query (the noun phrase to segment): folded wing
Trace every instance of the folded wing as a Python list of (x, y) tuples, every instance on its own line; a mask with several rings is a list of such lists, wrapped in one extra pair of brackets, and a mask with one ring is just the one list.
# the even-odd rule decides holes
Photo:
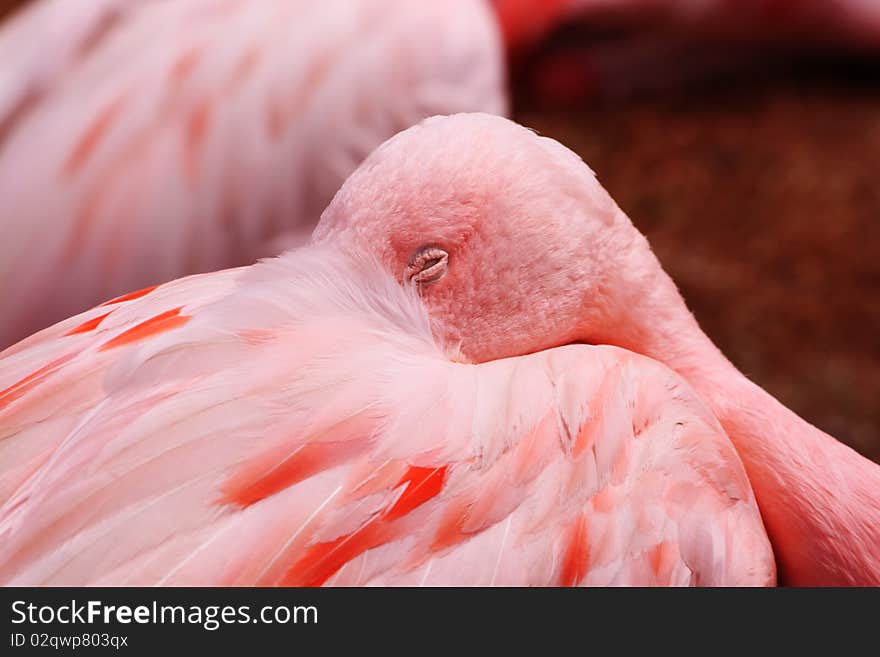
[(743, 467), (717, 423), (676, 375), (653, 361), (618, 349), (577, 345), (480, 365), (457, 362), (436, 345), (418, 300), (377, 268), (328, 250), (309, 249), (246, 268), (184, 279), (110, 303), (50, 329), (3, 353), (0, 365), (0, 581), (6, 584), (420, 585), (765, 584), (775, 581), (772, 555)]

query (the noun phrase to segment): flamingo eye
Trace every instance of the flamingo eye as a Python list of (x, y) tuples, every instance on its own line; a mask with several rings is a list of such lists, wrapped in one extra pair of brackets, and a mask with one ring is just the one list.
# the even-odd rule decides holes
[(434, 246), (423, 246), (412, 255), (404, 273), (404, 282), (412, 282), (419, 286), (433, 283), (439, 280), (448, 272), (448, 253), (440, 247)]

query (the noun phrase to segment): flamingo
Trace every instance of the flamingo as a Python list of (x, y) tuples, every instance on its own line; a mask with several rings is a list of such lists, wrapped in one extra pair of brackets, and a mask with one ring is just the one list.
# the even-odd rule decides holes
[[(368, 158), (328, 206), (310, 244), (250, 266), (187, 277), (117, 298), (37, 333), (0, 354), (0, 580), (3, 584), (401, 585), (770, 585), (776, 582), (773, 552), (744, 466), (719, 422), (684, 379), (656, 360), (615, 346), (576, 345), (581, 323), (595, 325), (641, 301), (620, 296), (611, 267), (644, 246), (581, 162), (567, 149), (497, 116), (476, 114), (432, 119), (395, 137)], [(631, 272), (639, 281), (662, 280), (660, 272)]]
[(40, 0), (12, 18), (0, 31), (0, 58), (13, 63), (0, 73), (0, 197), (3, 201), (3, 244), (0, 248), (0, 348), (109, 297), (187, 274), (246, 264), (306, 241), (334, 192), (367, 154), (393, 134), (431, 115), (464, 111), (507, 112), (503, 65), (496, 20), (481, 0), (421, 4), (403, 0), (191, 0), (183, 3), (166, 0)]
[[(337, 241), (372, 253), (392, 272), (400, 272), (424, 244), (432, 247), (432, 258), (443, 266), (431, 284), (423, 287), (420, 294), (442, 342), (459, 345), (464, 358), (477, 362), (493, 361), (578, 342), (616, 346), (662, 362), (684, 378), (715, 414), (743, 460), (773, 547), (780, 582), (792, 585), (880, 585), (880, 466), (795, 415), (736, 369), (702, 331), (645, 240), (577, 156), (560, 145), (501, 119), (483, 116), (432, 121), (386, 143), (347, 181), (323, 216), (312, 242)], [(360, 194), (362, 189), (377, 189), (365, 203)], [(413, 165), (400, 168), (394, 162), (406, 157)], [(411, 146), (420, 159), (408, 159)]]

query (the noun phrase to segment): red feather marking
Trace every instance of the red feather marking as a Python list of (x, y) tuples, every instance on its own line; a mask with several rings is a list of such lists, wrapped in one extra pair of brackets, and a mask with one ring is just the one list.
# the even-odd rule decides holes
[(382, 521), (371, 520), (355, 531), (328, 542), (317, 543), (306, 550), (302, 557), (293, 565), (281, 581), (281, 586), (304, 586), (315, 587), (323, 584), (348, 562), (367, 551), (390, 541), (395, 536), (389, 524)]
[(589, 542), (585, 517), (581, 514), (568, 531), (568, 544), (565, 550), (562, 562), (562, 568), (560, 586), (575, 586), (582, 580), (588, 569), (590, 553), (589, 548)]
[(652, 548), (648, 553), (649, 563), (653, 572), (657, 578), (657, 583), (662, 585), (668, 583), (672, 570), (679, 553), (677, 546), (673, 543), (669, 541), (663, 541)]
[(97, 328), (105, 318), (112, 314), (109, 312), (102, 315), (98, 316), (86, 321), (64, 334), (66, 336), (68, 336), (85, 333), (89, 332)]
[(392, 521), (405, 515), (439, 494), (445, 482), (447, 467), (428, 468), (411, 466), (395, 487), (407, 484), (406, 488), (397, 501), (384, 515), (385, 520)]
[(282, 460), (261, 477), (241, 489), (226, 490), (222, 501), (231, 502), (243, 507), (248, 506), (310, 477), (339, 463), (347, 453), (346, 446), (335, 443), (307, 443), (298, 448), (295, 452)]
[(614, 507), (615, 501), (615, 497), (611, 490), (611, 486), (607, 486), (595, 494), (592, 499), (592, 505), (595, 510), (604, 513), (610, 512)]
[(74, 357), (77, 353), (70, 353), (52, 361), (10, 386), (0, 392), (0, 410), (2, 410), (34, 388), (45, 381), (50, 375), (54, 373)]
[(82, 135), (66, 161), (64, 168), (64, 173), (69, 176), (75, 174), (85, 163), (98, 146), (113, 124), (123, 107), (123, 97), (120, 96), (104, 108), (95, 118)]
[(573, 444), (572, 455), (574, 459), (577, 459), (593, 446), (597, 438), (598, 433), (602, 426), (602, 422), (598, 418), (592, 417), (586, 418), (579, 429)]
[(355, 531), (330, 541), (318, 543), (307, 549), (288, 571), (282, 581), (282, 585), (299, 586), (320, 586), (348, 562), (367, 551), (394, 540), (400, 536), (400, 530), (394, 522), (439, 494), (446, 480), (447, 466), (431, 468), (427, 467), (410, 466), (404, 475), (395, 486), (407, 485), (404, 492), (388, 510), (375, 516)]
[(463, 502), (458, 502), (450, 507), (446, 512), (441, 520), (430, 547), (431, 552), (441, 551), (458, 543), (472, 536), (462, 530), (468, 519), (468, 504)]
[(172, 85), (177, 88), (184, 84), (189, 78), (202, 58), (203, 52), (203, 47), (194, 47), (184, 53), (176, 60), (171, 69), (169, 77)]
[(234, 69), (227, 88), (227, 93), (231, 93), (239, 87), (249, 76), (260, 62), (263, 55), (262, 51), (257, 47), (253, 47), (244, 54), (238, 62)]
[(546, 414), (516, 446), (512, 471), (512, 478), (515, 483), (523, 483), (531, 480), (538, 475), (546, 464), (548, 451), (546, 446), (557, 440), (558, 430), (555, 412), (551, 411)]
[(219, 503), (230, 503), (245, 507), (298, 483), (316, 474), (362, 455), (368, 448), (375, 420), (367, 415), (359, 414), (338, 423), (316, 435), (310, 437), (297, 446), (288, 441), (267, 450), (251, 459), (224, 484)]
[(100, 307), (116, 304), (136, 299), (145, 296), (156, 289), (159, 285), (155, 285), (128, 293), (114, 298), (101, 304)]
[(577, 459), (592, 447), (605, 428), (605, 418), (607, 413), (606, 400), (617, 398), (621, 378), (620, 365), (616, 364), (607, 373), (590, 403), (588, 412), (579, 429), (572, 448), (572, 458)]
[(411, 466), (396, 486), (406, 485), (406, 489), (391, 508), (370, 520), (354, 532), (342, 536), (332, 541), (318, 543), (306, 550), (304, 554), (289, 570), (283, 580), (282, 585), (301, 586), (320, 586), (348, 562), (367, 551), (392, 541), (400, 535), (393, 522), (439, 494), (445, 482), (447, 466), (432, 468)]
[(192, 317), (179, 314), (183, 307), (179, 307), (160, 314), (137, 325), (121, 333), (100, 347), (100, 351), (104, 351), (138, 341), (167, 331), (185, 325)]
[(213, 106), (212, 101), (208, 100), (199, 104), (190, 116), (187, 126), (184, 153), (184, 168), (191, 182), (197, 179), (199, 172), (199, 154), (204, 142), (213, 117)]

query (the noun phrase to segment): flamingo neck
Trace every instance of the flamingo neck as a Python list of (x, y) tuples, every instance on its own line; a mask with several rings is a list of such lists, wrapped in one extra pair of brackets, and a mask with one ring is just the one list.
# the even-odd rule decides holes
[(665, 363), (685, 377), (711, 407), (740, 454), (754, 490), (777, 560), (780, 583), (792, 585), (880, 585), (880, 467), (805, 421), (739, 372), (700, 329), (668, 277), (662, 309), (646, 315), (652, 317), (651, 325), (642, 327), (639, 351)]

